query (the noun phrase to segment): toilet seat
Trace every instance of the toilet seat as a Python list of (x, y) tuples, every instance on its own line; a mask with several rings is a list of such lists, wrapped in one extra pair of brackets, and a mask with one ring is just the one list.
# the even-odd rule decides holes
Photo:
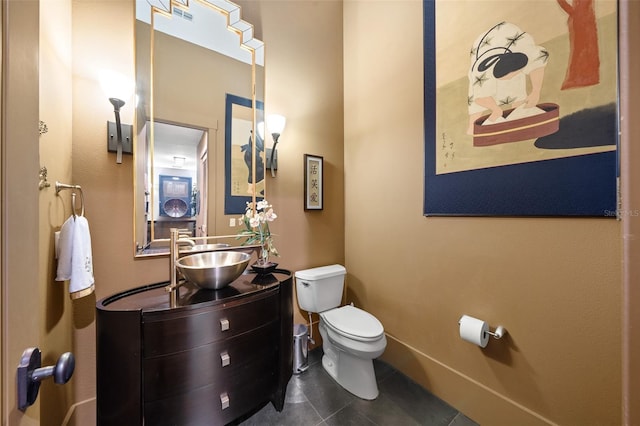
[(358, 341), (365, 342), (379, 340), (384, 334), (384, 328), (378, 319), (369, 313), (360, 309), (350, 305), (349, 305), (327, 311), (320, 314), (327, 326), (337, 333)]

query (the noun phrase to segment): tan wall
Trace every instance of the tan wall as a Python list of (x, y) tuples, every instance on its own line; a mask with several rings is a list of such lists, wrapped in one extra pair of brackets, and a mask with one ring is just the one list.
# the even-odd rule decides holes
[[(621, 272), (620, 223), (612, 219), (524, 218), (426, 218), (422, 216), (424, 151), (423, 100), (422, 1), (347, 2), (344, 7), (345, 68), (345, 174), (346, 224), (345, 245), (349, 290), (348, 298), (377, 316), (384, 325), (390, 341), (383, 358), (481, 424), (514, 425), (556, 423), (567, 425), (615, 425), (621, 423), (621, 334), (620, 330)], [(457, 321), (464, 313), (507, 327), (509, 335), (501, 341), (492, 341), (485, 350), (459, 339)]]
[[(71, 1), (47, 2), (40, 2), (40, 14), (48, 19), (40, 19), (40, 119), (46, 123), (48, 132), (40, 136), (40, 165), (47, 168), (50, 187), (40, 190), (39, 208), (40, 220), (40, 243), (39, 265), (42, 312), (42, 336), (40, 345), (43, 352), (42, 365), (54, 365), (61, 353), (73, 351), (73, 309), (66, 283), (54, 281), (57, 267), (54, 249), (54, 234), (71, 214), (70, 192), (66, 191), (57, 196), (55, 192), (55, 182), (71, 183), (72, 169), (72, 152), (71, 27)], [(74, 402), (74, 379), (68, 384), (60, 387), (51, 380), (44, 380), (40, 389), (41, 410), (43, 414), (40, 421), (43, 426), (56, 426), (61, 424), (69, 408)]]

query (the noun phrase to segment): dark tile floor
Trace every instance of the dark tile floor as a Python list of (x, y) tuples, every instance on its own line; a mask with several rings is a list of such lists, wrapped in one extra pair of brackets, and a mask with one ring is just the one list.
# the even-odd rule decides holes
[(321, 366), (322, 349), (318, 348), (309, 353), (309, 370), (299, 375), (294, 375), (288, 384), (284, 410), (278, 413), (270, 402), (239, 424), (246, 426), (255, 425), (260, 426), (273, 425), (310, 426), (314, 425), (329, 426), (344, 426), (351, 425), (366, 426), (385, 425), (402, 426), (418, 425), (457, 426), (478, 426), (476, 423), (387, 364), (378, 360), (373, 361), (380, 393), (377, 399), (373, 401), (362, 400), (352, 395), (336, 383)]

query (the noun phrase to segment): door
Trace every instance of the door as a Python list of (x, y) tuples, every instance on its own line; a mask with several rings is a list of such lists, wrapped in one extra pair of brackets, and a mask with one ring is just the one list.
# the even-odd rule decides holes
[(196, 197), (196, 236), (207, 236), (207, 205), (208, 201), (207, 197), (208, 193), (208, 151), (206, 139), (208, 138), (208, 133), (205, 133), (204, 149), (197, 161), (197, 177), (199, 184), (199, 190)]
[(0, 376), (2, 401), (0, 405), (1, 423), (5, 425), (40, 425), (40, 413), (38, 401), (24, 413), (17, 409), (16, 380), (16, 369), (23, 351), (28, 347), (39, 346), (40, 315), (39, 311), (38, 226), (39, 116), (38, 58), (39, 38), (39, 1), (2, 0), (2, 98), (0, 127), (1, 131), (2, 149), (0, 156), (0, 283), (1, 371)]

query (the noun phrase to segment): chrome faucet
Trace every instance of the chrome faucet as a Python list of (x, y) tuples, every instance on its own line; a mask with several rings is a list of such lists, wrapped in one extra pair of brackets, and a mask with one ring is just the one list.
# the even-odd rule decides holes
[(177, 307), (178, 297), (178, 288), (180, 284), (178, 282), (178, 272), (176, 264), (179, 257), (179, 247), (182, 245), (188, 245), (192, 247), (196, 244), (192, 239), (188, 238), (186, 232), (176, 228), (170, 228), (170, 254), (169, 258), (170, 280), (170, 284), (165, 288), (170, 294), (170, 307), (173, 308)]

